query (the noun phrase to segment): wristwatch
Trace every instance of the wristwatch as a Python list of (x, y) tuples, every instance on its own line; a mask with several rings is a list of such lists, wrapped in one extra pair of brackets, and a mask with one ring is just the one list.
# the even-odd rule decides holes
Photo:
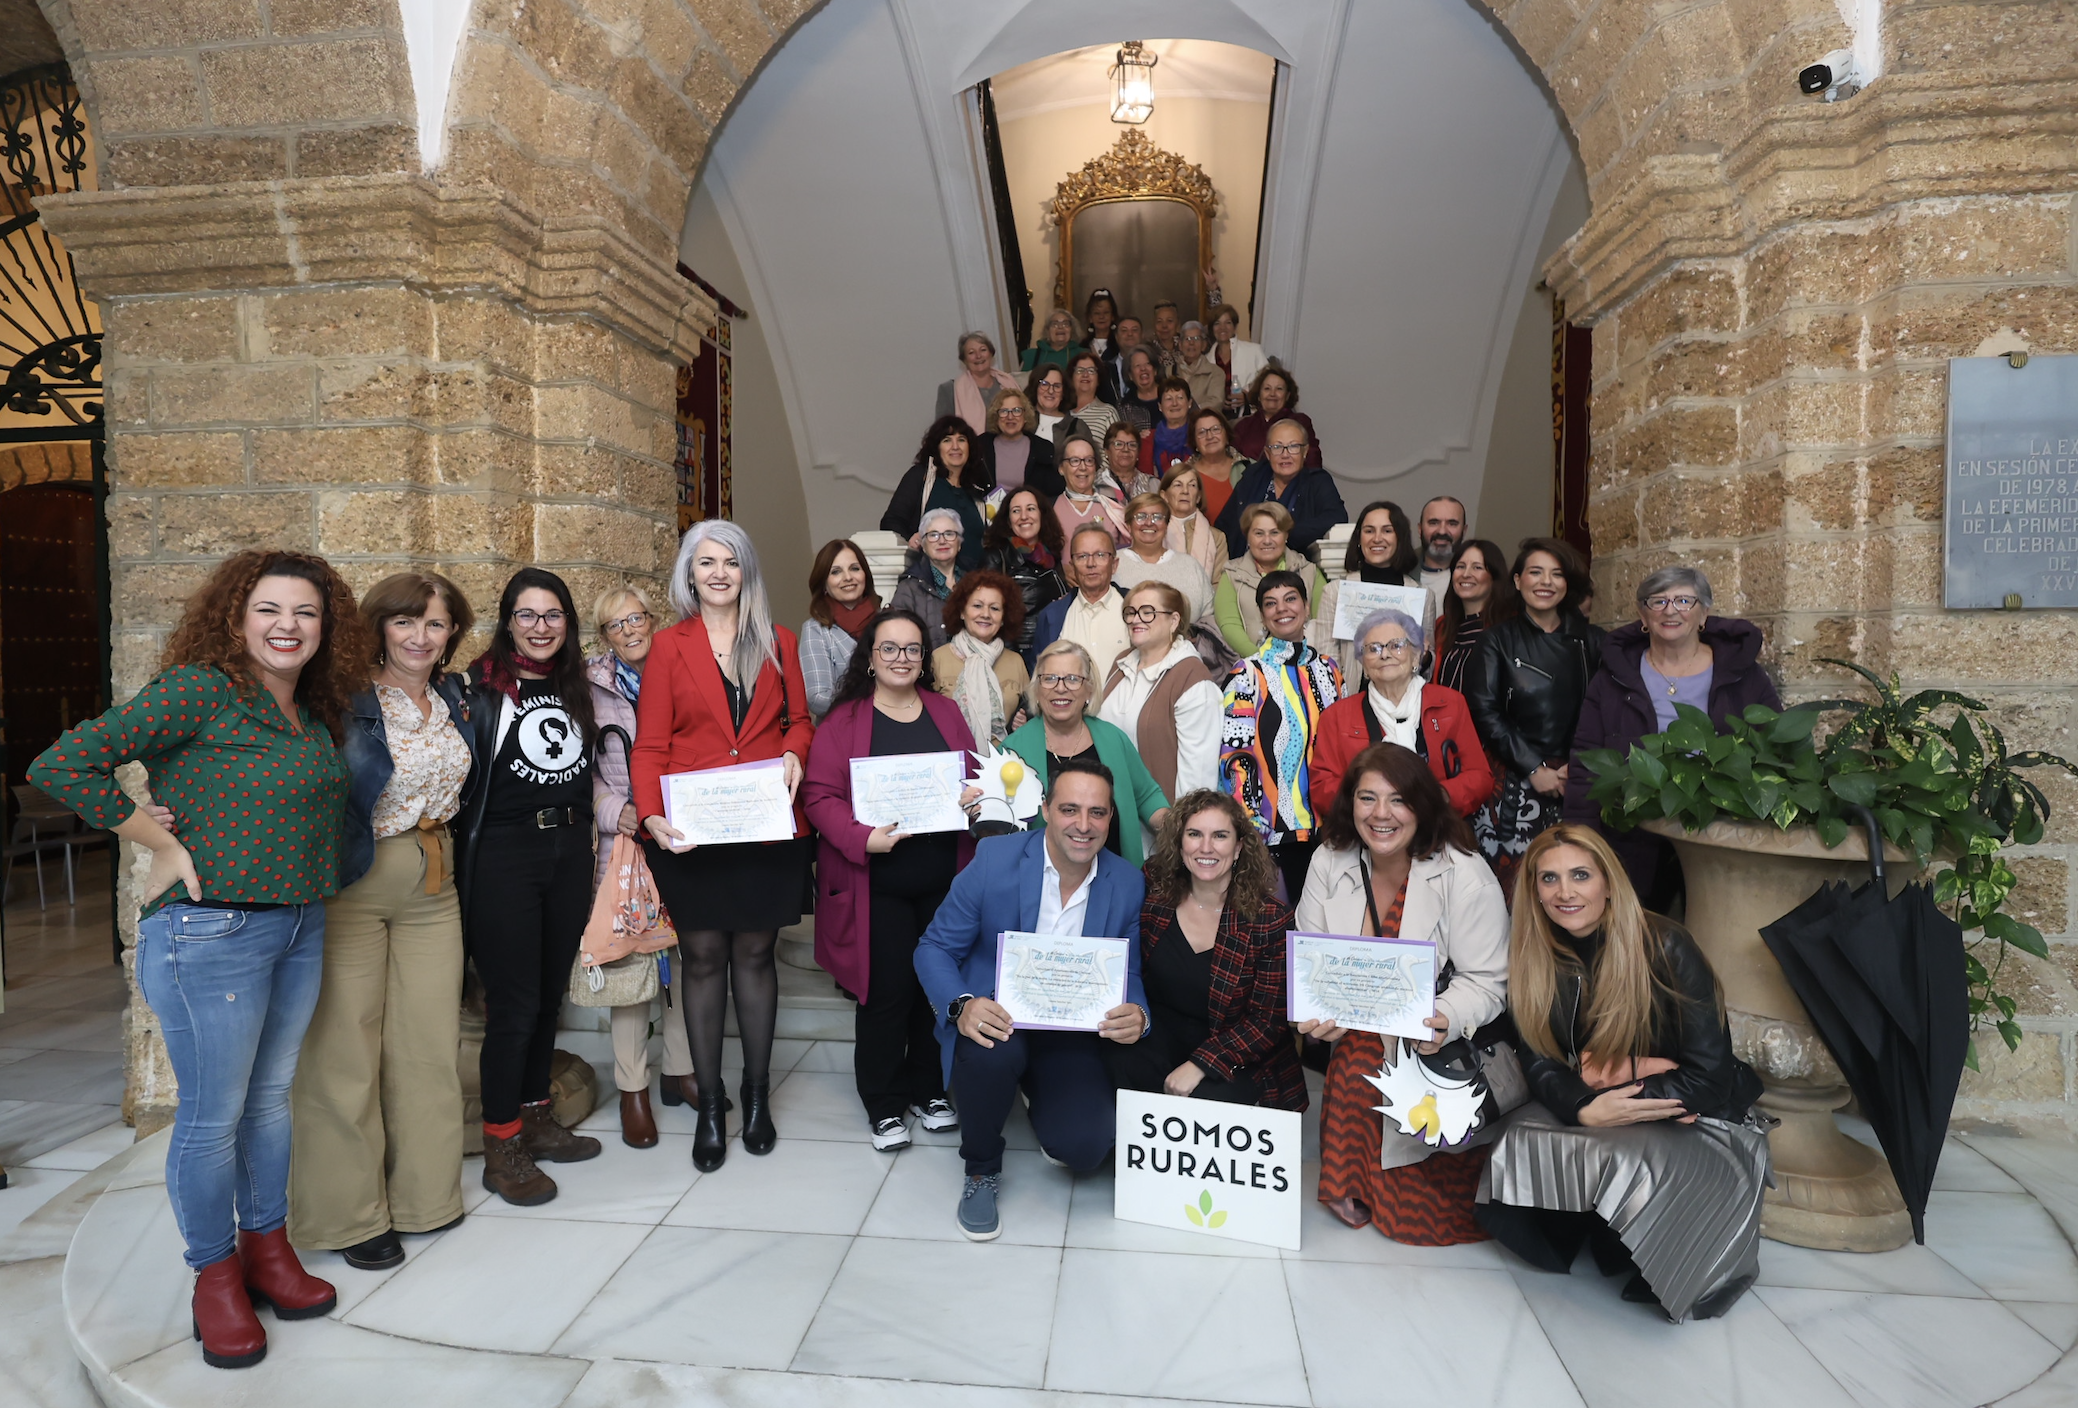
[(960, 996), (949, 1003), (946, 1010), (950, 1022), (957, 1024), (964, 1007), (975, 995), (968, 993)]

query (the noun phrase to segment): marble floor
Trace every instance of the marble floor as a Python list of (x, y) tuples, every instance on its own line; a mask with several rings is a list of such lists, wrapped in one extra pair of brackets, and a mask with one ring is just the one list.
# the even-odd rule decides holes
[[(390, 1273), (355, 1272), (329, 1253), (309, 1258), (342, 1292), (331, 1318), (277, 1326), (266, 1362), (232, 1377), (204, 1367), (187, 1334), (186, 1281), (152, 1141), (135, 1149), (82, 1211), (58, 1287), (69, 1334), (107, 1404), (292, 1403), (307, 1408), (390, 1400), (558, 1405), (1016, 1405), (1162, 1402), (1339, 1405), (1736, 1405), (1740, 1408), (1953, 1408), (1998, 1402), (2018, 1408), (2078, 1403), (2078, 1147), (1970, 1134), (1948, 1144), (1924, 1246), (1873, 1256), (1819, 1253), (1764, 1242), (1761, 1284), (1720, 1321), (1672, 1327), (1583, 1266), (1570, 1278), (1536, 1272), (1490, 1244), (1444, 1249), (1405, 1248), (1309, 1209), (1301, 1252), (1281, 1252), (1114, 1221), (1108, 1172), (1078, 1179), (1044, 1163), (1021, 1119), (1013, 1129), (1000, 1242), (970, 1245), (955, 1232), (956, 1136), (928, 1136), (892, 1157), (869, 1148), (842, 1041), (779, 1042), (778, 1148), (762, 1160), (734, 1149), (723, 1169), (701, 1177), (689, 1164), (690, 1111), (658, 1109), (662, 1146), (642, 1152), (620, 1145), (611, 1105), (587, 1122), (607, 1148), (594, 1162), (553, 1168), (562, 1196), (534, 1210), (489, 1201), (465, 1165), (466, 1221), (446, 1234), (407, 1238), (408, 1262)], [(35, 1284), (51, 1289), (48, 1262), (0, 1267), (0, 1316)], [(605, 1035), (566, 1032), (563, 1043), (603, 1063)]]

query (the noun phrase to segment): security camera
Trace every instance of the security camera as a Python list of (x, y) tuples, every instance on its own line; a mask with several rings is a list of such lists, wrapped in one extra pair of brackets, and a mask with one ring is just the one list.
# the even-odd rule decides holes
[(1808, 96), (1821, 96), (1825, 102), (1836, 102), (1857, 94), (1863, 85), (1855, 65), (1852, 49), (1839, 49), (1826, 54), (1821, 60), (1800, 70), (1797, 75), (1799, 91)]

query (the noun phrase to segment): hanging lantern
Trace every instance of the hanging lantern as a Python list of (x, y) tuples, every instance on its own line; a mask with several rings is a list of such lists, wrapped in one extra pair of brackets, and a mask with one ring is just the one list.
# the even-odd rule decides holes
[(1154, 110), (1153, 69), (1159, 58), (1145, 52), (1142, 41), (1130, 40), (1117, 52), (1115, 63), (1110, 72), (1115, 81), (1115, 96), (1111, 117), (1116, 124), (1143, 124)]

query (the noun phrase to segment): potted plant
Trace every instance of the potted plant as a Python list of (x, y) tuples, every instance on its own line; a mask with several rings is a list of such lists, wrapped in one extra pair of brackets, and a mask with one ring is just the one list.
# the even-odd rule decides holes
[[(2014, 999), (1999, 987), (2009, 946), (2046, 957), (2041, 933), (2000, 910), (2017, 881), (2000, 852), (2041, 838), (2048, 801), (2019, 769), (2073, 764), (2047, 752), (2012, 753), (1981, 702), (1951, 691), (1929, 690), (1906, 696), (1898, 684), (1845, 661), (1828, 660), (1860, 675), (1874, 688), (1875, 700), (1822, 700), (1780, 713), (1754, 705), (1719, 734), (1702, 711), (1683, 706), (1667, 731), (1640, 739), (1626, 754), (1597, 749), (1581, 755), (1606, 824), (1619, 830), (1643, 825), (1674, 843), (1687, 878), (1689, 927), (1720, 975), (1736, 1050), (1758, 1071), (1767, 1089), (1760, 1106), (1783, 1122), (1770, 1137), (1778, 1181), (1764, 1210), (1763, 1231), (1777, 1240), (1833, 1249), (1884, 1250), (1910, 1239), (1910, 1220), (1882, 1158), (1840, 1132), (1832, 1116), (1850, 1097), (1843, 1077), (1758, 933), (1832, 879), (1866, 879), (1868, 847), (1850, 809), (1870, 808), (1885, 838), (1887, 860), (1897, 884), (1939, 860), (1934, 892), (1967, 932), (1970, 1008), (1976, 1025), (1991, 1025), (2012, 1048), (2021, 1040)], [(1821, 744), (1815, 736), (1822, 717), (1837, 710), (1847, 716)]]

